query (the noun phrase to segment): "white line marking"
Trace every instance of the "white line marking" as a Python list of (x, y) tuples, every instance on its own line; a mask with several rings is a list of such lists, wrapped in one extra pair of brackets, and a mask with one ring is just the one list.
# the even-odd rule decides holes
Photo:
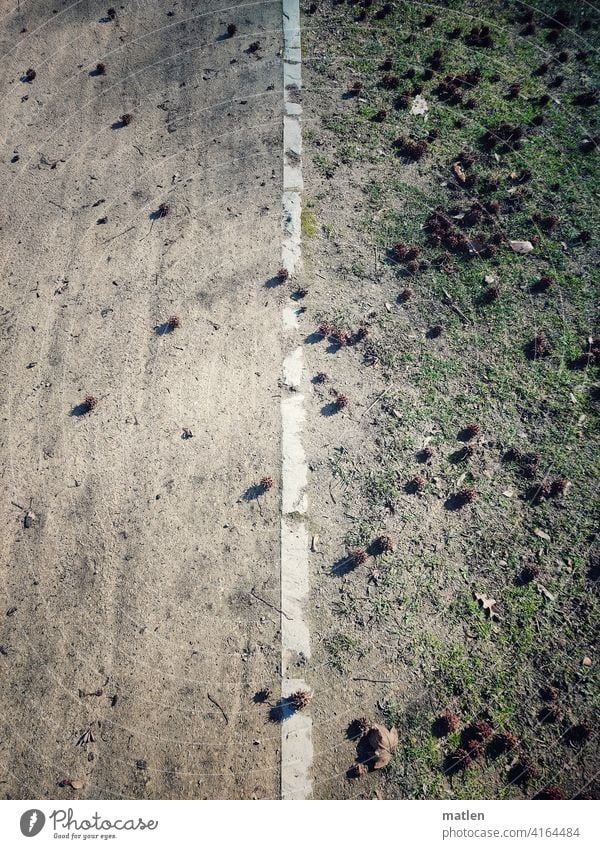
[[(283, 366), (284, 396), (281, 403), (282, 433), (281, 596), (281, 609), (286, 613), (281, 619), (282, 700), (299, 690), (309, 690), (307, 682), (297, 677), (297, 666), (310, 658), (310, 635), (304, 612), (309, 590), (308, 551), (308, 532), (305, 520), (308, 507), (307, 492), (308, 472), (302, 440), (302, 432), (305, 416), (302, 388), (303, 364), (303, 348), (297, 345), (287, 354)], [(282, 0), (284, 41), (283, 214), (282, 266), (292, 275), (301, 267), (301, 193), (303, 189), (301, 158), (302, 154), (301, 107), (301, 53), (299, 0)], [(281, 798), (286, 799), (308, 799), (312, 794), (312, 765), (313, 759), (312, 720), (308, 712), (295, 712), (283, 719), (281, 743)], [(297, 331), (299, 311), (289, 306), (284, 309), (282, 318), (284, 330), (291, 335)]]

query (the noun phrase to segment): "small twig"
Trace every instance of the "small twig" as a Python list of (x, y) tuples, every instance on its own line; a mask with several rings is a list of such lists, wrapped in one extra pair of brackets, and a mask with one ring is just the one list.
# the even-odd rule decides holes
[(375, 406), (391, 389), (393, 387), (389, 387), (383, 391), (375, 400), (371, 405), (364, 410), (359, 418), (361, 418)]
[(217, 707), (218, 707), (222, 714), (224, 718), (227, 725), (229, 724), (229, 720), (227, 715), (219, 703), (207, 692), (207, 696), (210, 701)]
[(381, 679), (374, 679), (362, 677), (354, 677), (350, 680), (357, 681), (373, 683), (392, 684), (399, 682), (397, 680)]
[(293, 618), (291, 617), (284, 611), (260, 596), (255, 592), (255, 588), (251, 588), (250, 594), (258, 600), (262, 602), (279, 613), (283, 616), (289, 621), (293, 621)]
[(445, 297), (448, 306), (466, 323), (470, 323), (470, 320), (460, 308), (456, 305), (448, 292), (444, 289), (442, 289), (443, 294)]
[(131, 226), (125, 230), (106, 240), (105, 240), (104, 244), (106, 244), (114, 239), (118, 238), (120, 236), (125, 234), (131, 230), (134, 229), (135, 225)]
[(331, 486), (331, 480), (329, 483), (329, 493), (333, 503), (336, 504), (338, 503), (333, 495), (333, 494)]

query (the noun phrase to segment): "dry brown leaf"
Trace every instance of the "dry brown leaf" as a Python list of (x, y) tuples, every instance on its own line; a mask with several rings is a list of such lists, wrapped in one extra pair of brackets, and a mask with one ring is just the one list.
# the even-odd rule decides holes
[(495, 599), (485, 596), (474, 591), (473, 593), (474, 597), (484, 612), (487, 617), (494, 621), (500, 621), (501, 617), (494, 609), (494, 605), (497, 603)]
[(379, 748), (374, 751), (375, 759), (373, 763), (373, 769), (381, 769), (388, 765), (391, 759), (391, 753), (387, 749)]
[(555, 595), (550, 592), (543, 584), (537, 583), (536, 587), (541, 594), (547, 599), (551, 601), (555, 601)]
[(91, 728), (85, 732), (81, 735), (76, 744), (78, 746), (84, 746), (90, 743), (96, 742)]
[(536, 528), (534, 530), (534, 534), (540, 538), (546, 541), (550, 542), (551, 540), (550, 536), (546, 533), (540, 529)]
[(375, 724), (370, 730), (367, 736), (368, 745), (376, 752), (381, 748), (389, 752), (393, 752), (397, 746), (398, 742), (398, 731), (393, 727), (389, 730), (383, 726)]
[(530, 241), (522, 240), (509, 240), (509, 245), (514, 252), (520, 254), (527, 254), (533, 251), (533, 245)]

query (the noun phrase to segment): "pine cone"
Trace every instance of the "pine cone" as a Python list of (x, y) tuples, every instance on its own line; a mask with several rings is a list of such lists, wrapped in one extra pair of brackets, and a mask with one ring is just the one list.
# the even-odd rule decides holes
[(372, 727), (372, 722), (365, 717), (362, 717), (355, 720), (355, 725), (358, 733), (362, 736), (364, 736), (368, 734)]
[(558, 785), (547, 785), (533, 797), (534, 799), (541, 800), (562, 800), (566, 798), (563, 790)]
[(342, 329), (337, 328), (330, 334), (335, 342), (339, 347), (346, 347), (350, 339), (349, 334)]
[(529, 583), (536, 579), (539, 575), (540, 571), (539, 567), (535, 564), (528, 564), (524, 566), (521, 572), (521, 579), (523, 583)]
[(388, 535), (381, 535), (373, 541), (372, 546), (374, 552), (378, 554), (383, 554), (391, 552), (395, 550), (395, 544), (392, 538)]
[(457, 730), (460, 726), (460, 720), (457, 714), (447, 708), (440, 716), (436, 722), (440, 734), (445, 736)]
[(326, 337), (330, 336), (335, 330), (335, 325), (330, 322), (322, 322), (318, 329), (318, 333), (323, 336)]
[(414, 492), (421, 492), (425, 489), (427, 482), (425, 478), (421, 475), (417, 475), (413, 477), (409, 483)]
[(464, 437), (468, 439), (472, 439), (480, 433), (480, 426), (475, 423), (467, 424), (463, 430)]
[(564, 495), (567, 491), (570, 486), (570, 482), (566, 479), (562, 478), (552, 480), (550, 494), (554, 497), (558, 497)]
[(309, 691), (299, 690), (292, 694), (289, 698), (290, 703), (295, 711), (301, 711), (308, 707), (312, 700), (312, 695)]
[(571, 742), (577, 744), (581, 744), (589, 740), (592, 734), (592, 726), (585, 722), (577, 724), (570, 728), (567, 734), (567, 739)]
[(466, 730), (465, 735), (467, 739), (474, 739), (483, 742), (487, 741), (493, 734), (493, 728), (486, 720), (480, 720), (472, 723)]
[(470, 760), (475, 761), (481, 758), (483, 754), (483, 745), (479, 740), (475, 739), (471, 739), (466, 741), (464, 748), (467, 753)]
[(259, 486), (263, 493), (267, 492), (272, 488), (274, 483), (272, 478), (268, 476), (261, 478)]
[(494, 751), (499, 754), (512, 750), (518, 746), (518, 740), (515, 735), (509, 732), (503, 732), (494, 736), (491, 745)]
[(465, 748), (459, 747), (448, 756), (450, 771), (466, 770), (472, 763), (469, 753)]
[(352, 565), (353, 569), (365, 563), (368, 557), (367, 552), (363, 549), (356, 549), (349, 552), (349, 556), (348, 559)]
[(526, 785), (531, 780), (535, 780), (540, 773), (529, 757), (523, 757), (512, 766), (508, 773), (508, 779), (509, 783), (520, 784)]
[(559, 707), (555, 704), (551, 703), (543, 707), (542, 707), (538, 714), (538, 720), (544, 724), (548, 724), (556, 722), (560, 719), (561, 713)]
[(457, 495), (460, 502), (464, 505), (473, 503), (477, 499), (478, 495), (477, 491), (473, 488), (464, 488), (459, 491)]
[(541, 698), (545, 701), (556, 701), (559, 696), (559, 690), (555, 687), (550, 685), (546, 685), (541, 689), (540, 694)]

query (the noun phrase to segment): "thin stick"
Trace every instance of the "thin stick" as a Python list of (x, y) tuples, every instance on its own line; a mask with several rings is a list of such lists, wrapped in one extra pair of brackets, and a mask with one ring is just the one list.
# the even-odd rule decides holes
[(441, 289), (446, 299), (448, 306), (467, 323), (470, 323), (470, 319), (466, 316), (454, 302), (449, 293), (445, 289)]
[(208, 699), (217, 707), (218, 707), (222, 714), (224, 718), (227, 725), (229, 724), (229, 720), (227, 715), (219, 703), (207, 692)]
[(106, 244), (114, 239), (118, 238), (120, 236), (125, 234), (131, 230), (134, 229), (135, 225), (132, 225), (132, 226), (110, 238), (105, 241), (104, 244)]
[(391, 389), (393, 387), (389, 387), (383, 391), (375, 400), (371, 405), (365, 409), (359, 418), (361, 418), (373, 408)]
[(284, 611), (260, 596), (255, 592), (255, 588), (251, 588), (250, 594), (258, 600), (262, 602), (283, 616), (290, 621), (293, 621), (293, 618), (291, 617)]

